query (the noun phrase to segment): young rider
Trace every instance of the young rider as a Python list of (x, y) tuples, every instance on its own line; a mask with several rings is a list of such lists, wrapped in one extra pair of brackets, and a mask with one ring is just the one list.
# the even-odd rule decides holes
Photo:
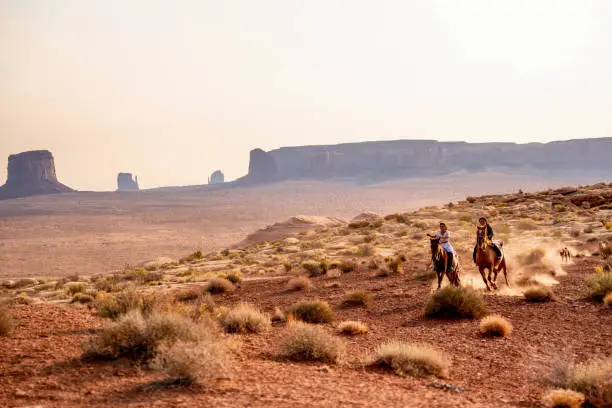
[(442, 248), (447, 252), (447, 263), (451, 270), (454, 268), (453, 261), (455, 252), (450, 242), (450, 234), (445, 223), (441, 222), (439, 225), (440, 229), (433, 234), (426, 234), (431, 238), (435, 238), (439, 239), (439, 243)]
[[(482, 228), (486, 226), (486, 235), (489, 241), (492, 241), (493, 235), (494, 237), (494, 232), (491, 226), (485, 217), (481, 217), (479, 220), (479, 226)], [(499, 260), (502, 256), (501, 251), (496, 244), (492, 243), (492, 246)], [(478, 235), (480, 230), (477, 230), (476, 244), (473, 253), (473, 258), (475, 264), (476, 262), (476, 253), (478, 245)]]

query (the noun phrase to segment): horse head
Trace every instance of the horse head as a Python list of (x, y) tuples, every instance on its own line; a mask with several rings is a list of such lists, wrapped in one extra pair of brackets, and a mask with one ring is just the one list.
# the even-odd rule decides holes
[(489, 241), (487, 235), (486, 226), (477, 226), (477, 244), (480, 249), (485, 250), (486, 250), (489, 245)]
[(440, 248), (439, 242), (440, 240), (441, 239), (437, 237), (435, 238), (430, 238), (430, 245), (431, 249), (432, 259), (436, 258), (436, 256), (439, 252)]

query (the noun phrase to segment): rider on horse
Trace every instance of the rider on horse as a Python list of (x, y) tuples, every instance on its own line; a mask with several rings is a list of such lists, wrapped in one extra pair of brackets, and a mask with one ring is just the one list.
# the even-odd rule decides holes
[(476, 253), (478, 245), (478, 234), (484, 233), (486, 225), (486, 235), (488, 240), (491, 241), (491, 246), (494, 250), (497, 256), (498, 260), (501, 260), (502, 254), (501, 250), (498, 245), (492, 242), (492, 239), (494, 235), (494, 232), (490, 224), (488, 224), (487, 220), (484, 216), (479, 219), (479, 228), (477, 231), (477, 242), (474, 248), (473, 257), (474, 263), (476, 263)]
[(426, 234), (431, 238), (438, 239), (440, 245), (447, 253), (447, 259), (448, 269), (452, 271), (454, 267), (454, 257), (455, 251), (450, 242), (450, 234), (445, 223), (441, 222), (439, 225), (440, 229), (433, 234)]

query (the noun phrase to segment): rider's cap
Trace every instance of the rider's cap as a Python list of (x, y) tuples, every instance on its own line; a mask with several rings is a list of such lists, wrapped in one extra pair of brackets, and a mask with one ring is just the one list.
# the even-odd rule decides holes
[(447, 225), (443, 222), (440, 222), (439, 225), (442, 226), (442, 225), (445, 226)]
[(484, 217), (480, 217), (479, 220), (480, 221), (486, 221), (488, 220)]

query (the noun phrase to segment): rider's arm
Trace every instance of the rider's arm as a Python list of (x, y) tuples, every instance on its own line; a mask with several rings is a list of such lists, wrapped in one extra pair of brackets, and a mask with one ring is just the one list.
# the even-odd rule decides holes
[(489, 240), (493, 238), (494, 234), (494, 232), (492, 228), (488, 223), (487, 225), (487, 236)]

